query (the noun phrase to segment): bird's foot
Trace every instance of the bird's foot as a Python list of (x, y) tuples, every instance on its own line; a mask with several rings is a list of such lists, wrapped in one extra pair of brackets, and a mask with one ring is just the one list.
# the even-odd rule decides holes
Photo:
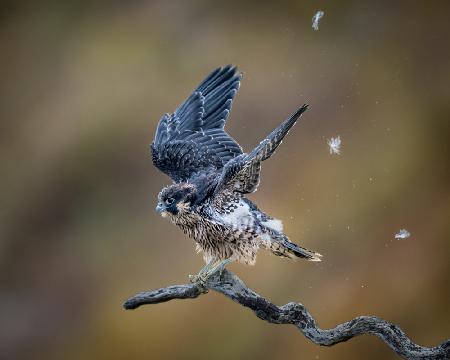
[(190, 282), (199, 286), (202, 288), (206, 288), (206, 285), (208, 277), (207, 278), (206, 274), (198, 274), (196, 275), (189, 275), (189, 278)]
[(194, 275), (189, 275), (189, 279), (191, 283), (197, 287), (202, 293), (206, 293), (208, 292), (207, 281), (208, 278), (206, 274), (204, 273), (200, 274)]
[(208, 277), (207, 275), (209, 270), (210, 270), (213, 263), (214, 262), (210, 262), (204, 266), (199, 272), (197, 275), (189, 275), (189, 281), (192, 283), (199, 283), (203, 285), (205, 285)]
[(210, 263), (205, 266), (197, 275), (189, 275), (189, 279), (191, 283), (196, 283), (202, 286), (202, 287), (206, 287), (206, 284), (209, 278), (216, 273), (219, 272), (219, 276), (221, 280), (222, 274), (224, 270), (226, 265), (232, 261), (228, 259), (225, 260), (221, 260), (214, 263)]

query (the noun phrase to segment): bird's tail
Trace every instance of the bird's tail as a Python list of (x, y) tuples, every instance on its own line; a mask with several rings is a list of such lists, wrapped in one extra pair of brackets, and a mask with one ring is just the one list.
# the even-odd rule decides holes
[(273, 253), (278, 256), (287, 257), (293, 259), (297, 257), (302, 258), (309, 261), (314, 261), (316, 262), (321, 261), (322, 256), (320, 253), (310, 250), (309, 250), (289, 241), (289, 239), (284, 234), (275, 232), (271, 232), (270, 235), (268, 233), (266, 238), (265, 247)]
[(281, 143), (283, 139), (287, 134), (288, 132), (297, 121), (303, 113), (307, 110), (308, 106), (306, 103), (293, 114), (270, 133), (248, 156), (250, 158), (255, 158), (260, 161), (268, 159), (274, 152)]
[(313, 261), (317, 262), (322, 260), (321, 259), (322, 255), (319, 253), (299, 246), (287, 240), (282, 243), (282, 246), (286, 249), (285, 251), (289, 254), (295, 255), (296, 257), (303, 258), (309, 261)]

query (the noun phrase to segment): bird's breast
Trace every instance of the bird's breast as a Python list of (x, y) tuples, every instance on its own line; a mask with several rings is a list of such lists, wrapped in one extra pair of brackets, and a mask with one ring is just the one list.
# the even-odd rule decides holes
[(196, 239), (202, 236), (203, 232), (204, 232), (203, 227), (204, 219), (197, 214), (193, 213), (182, 213), (178, 215), (171, 215), (171, 221), (176, 225), (187, 235), (192, 238)]

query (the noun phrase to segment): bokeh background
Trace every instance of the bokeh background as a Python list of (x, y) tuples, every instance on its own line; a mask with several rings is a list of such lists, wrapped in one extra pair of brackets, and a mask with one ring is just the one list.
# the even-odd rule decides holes
[[(270, 325), (215, 292), (192, 301), (177, 301), (131, 311), (122, 310), (123, 301), (136, 292), (184, 282), (204, 264), (191, 243), (178, 229), (154, 212), (156, 194), (170, 180), (151, 165), (148, 148), (161, 115), (174, 109), (213, 68), (230, 63), (238, 65), (245, 75), (226, 128), (248, 151), (303, 102), (311, 106), (272, 159), (264, 164), (260, 191), (250, 196), (267, 212), (283, 220), (290, 239), (324, 254), (323, 263), (291, 262), (260, 252), (256, 267), (230, 266), (247, 284), (279, 305), (292, 301), (302, 302), (325, 329), (362, 314), (377, 315), (400, 325), (416, 343), (434, 346), (450, 336), (449, 284), (450, 226), (450, 95), (449, 1), (410, 2), (368, 1), (311, 2), (199, 1), (44, 1), (38, 2), (2, 1), (0, 8), (0, 154), (1, 168), (0, 235), (0, 355), (1, 359), (398, 359), (389, 348), (375, 337), (365, 336), (325, 349), (308, 342), (294, 327)], [(343, 142), (341, 155), (329, 155), (326, 139), (340, 134)], [(326, 11), (318, 32), (311, 29), (311, 18), (318, 9)], [(404, 227), (412, 233), (409, 239), (395, 240), (393, 235)]]

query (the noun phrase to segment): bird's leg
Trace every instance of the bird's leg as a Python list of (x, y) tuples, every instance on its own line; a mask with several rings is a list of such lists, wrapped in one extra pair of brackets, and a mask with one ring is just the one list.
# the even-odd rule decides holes
[(221, 260), (211, 261), (203, 268), (200, 271), (196, 276), (190, 276), (191, 283), (192, 282), (200, 283), (201, 285), (205, 285), (209, 277), (210, 277), (218, 271), (220, 271), (220, 276), (222, 275), (223, 269), (224, 271), (226, 265), (232, 261), (229, 259), (224, 259), (226, 260)]
[(201, 269), (197, 275), (189, 275), (189, 279), (192, 283), (199, 282), (199, 280), (203, 278), (204, 274), (206, 274), (214, 263), (218, 261), (211, 260)]
[(219, 264), (218, 263), (214, 269), (211, 269), (211, 273), (210, 276), (216, 272), (217, 271), (219, 271), (219, 275), (221, 279), (222, 275), (222, 274), (224, 270), (226, 265), (232, 262), (230, 259), (224, 259), (226, 260), (222, 260)]

